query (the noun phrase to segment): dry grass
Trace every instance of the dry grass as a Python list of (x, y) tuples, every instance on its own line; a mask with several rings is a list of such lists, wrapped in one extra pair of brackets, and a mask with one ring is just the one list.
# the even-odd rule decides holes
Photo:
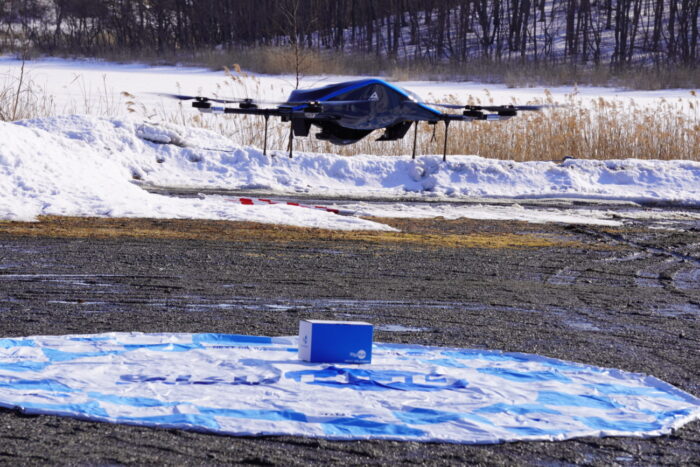
[(50, 115), (54, 113), (55, 105), (52, 96), (40, 89), (25, 70), (24, 62), (23, 61), (19, 76), (6, 76), (0, 83), (0, 121), (10, 121), (22, 119), (32, 118), (38, 115)]
[(89, 114), (108, 117), (118, 115), (124, 112), (124, 103), (109, 90), (106, 76), (104, 76), (100, 89), (95, 90), (81, 75), (77, 75), (71, 84), (76, 83), (81, 92), (81, 100), (66, 106), (59, 105), (54, 96), (46, 90), (44, 86), (36, 81), (31, 74), (25, 71), (25, 65), (23, 61), (19, 76), (8, 75), (4, 76), (0, 75), (0, 121), (10, 121), (46, 117), (64, 114)]
[[(516, 59), (498, 61), (475, 58), (465, 62), (457, 60), (436, 62), (429, 58), (415, 58), (399, 60), (374, 54), (342, 52), (301, 48), (301, 72), (305, 75), (381, 75), (395, 81), (418, 80), (459, 80), (492, 83), (503, 83), (513, 87), (577, 85), (612, 86), (634, 89), (653, 90), (675, 88), (700, 88), (700, 74), (697, 68), (678, 66), (651, 67), (647, 66), (630, 66), (620, 69), (613, 68), (608, 65), (581, 65), (543, 61), (524, 61)], [(264, 74), (294, 74), (296, 70), (294, 52), (291, 47), (257, 46), (245, 47), (241, 46), (230, 50), (213, 50), (209, 49), (156, 54), (150, 50), (102, 52), (101, 58), (111, 61), (128, 63), (135, 61), (157, 65), (171, 65), (180, 64), (209, 67), (213, 70), (220, 70), (237, 62), (245, 69)]]
[(572, 93), (564, 102), (556, 102), (549, 96), (542, 104), (561, 104), (562, 107), (548, 109), (539, 113), (527, 113), (503, 123), (477, 122), (461, 126), (460, 130), (450, 132), (451, 153), (476, 154), (488, 157), (521, 161), (559, 159), (568, 156), (584, 159), (621, 159), (628, 158), (674, 160), (700, 160), (700, 99), (689, 95), (689, 99), (673, 101), (660, 99), (654, 106), (639, 105), (632, 99), (624, 101), (614, 101), (601, 98), (591, 101), (586, 101)]
[[(484, 223), (467, 220), (448, 221), (442, 220), (438, 230), (431, 220), (411, 220), (409, 226), (406, 221), (391, 219), (380, 220), (402, 228), (403, 232), (344, 231), (291, 227), (245, 222), (198, 220), (167, 220), (111, 218), (86, 218), (46, 216), (35, 222), (0, 221), (0, 235), (64, 238), (118, 238), (122, 237), (167, 240), (203, 240), (241, 242), (256, 242), (267, 241), (289, 243), (315, 241), (342, 242), (354, 242), (393, 245), (399, 247), (403, 244), (422, 245), (428, 247), (461, 248), (523, 248), (574, 247), (580, 245), (576, 242), (549, 238), (535, 232), (528, 232), (525, 226), (523, 232), (489, 232), (482, 229)], [(449, 229), (460, 230), (464, 233), (451, 233)]]

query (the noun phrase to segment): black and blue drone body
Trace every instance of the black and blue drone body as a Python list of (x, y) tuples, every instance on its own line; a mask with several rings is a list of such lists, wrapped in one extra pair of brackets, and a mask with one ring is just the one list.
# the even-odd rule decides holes
[[(447, 129), (452, 121), (506, 120), (517, 115), (518, 111), (539, 111), (543, 106), (517, 106), (513, 105), (485, 106), (425, 103), (414, 93), (380, 79), (365, 79), (338, 83), (318, 88), (293, 91), (285, 102), (274, 102), (243, 98), (222, 99), (197, 96), (167, 95), (182, 100), (193, 100), (192, 106), (203, 112), (230, 114), (246, 114), (259, 115), (265, 118), (264, 152), (267, 152), (267, 124), (270, 116), (279, 117), (290, 124), (290, 158), (292, 154), (293, 137), (308, 137), (313, 126), (319, 129), (315, 134), (316, 138), (340, 145), (355, 143), (376, 130), (385, 130), (377, 141), (389, 141), (402, 139), (413, 124), (423, 121), (435, 124), (441, 121), (445, 123)], [(447, 113), (434, 108), (462, 109), (462, 113)], [(447, 151), (447, 134), (446, 130), (443, 151), (443, 160)], [(414, 130), (413, 158), (415, 156), (415, 134)], [(229, 107), (225, 104), (239, 104)], [(265, 105), (275, 107), (261, 107)]]

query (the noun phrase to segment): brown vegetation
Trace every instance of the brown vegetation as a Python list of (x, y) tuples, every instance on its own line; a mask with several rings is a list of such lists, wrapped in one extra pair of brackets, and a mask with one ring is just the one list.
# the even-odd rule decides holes
[[(435, 247), (470, 248), (530, 248), (576, 246), (575, 241), (547, 238), (528, 226), (517, 223), (522, 229), (509, 233), (489, 231), (483, 227), (489, 223), (465, 219), (450, 221), (442, 219), (441, 224), (448, 224), (448, 228), (437, 229), (434, 225), (435, 220), (375, 219), (406, 231), (398, 232), (354, 231), (340, 231), (282, 226), (256, 223), (203, 220), (174, 220), (111, 218), (87, 218), (44, 216), (35, 222), (0, 221), (0, 235), (66, 238), (112, 238), (123, 237), (168, 240), (180, 239), (243, 242), (273, 241), (288, 243), (313, 241), (377, 243), (399, 245), (407, 243)], [(449, 225), (455, 230), (468, 230), (461, 233), (442, 233), (450, 230)]]
[[(700, 73), (697, 68), (679, 65), (654, 67), (632, 66), (617, 69), (607, 66), (580, 66), (564, 63), (510, 61), (497, 61), (490, 59), (474, 59), (467, 62), (446, 61), (437, 63), (427, 58), (418, 58), (407, 61), (396, 60), (390, 57), (374, 56), (358, 53), (311, 49), (300, 49), (300, 74), (314, 76), (323, 75), (382, 76), (395, 81), (418, 80), (459, 80), (489, 83), (503, 83), (511, 87), (577, 85), (614, 86), (632, 89), (653, 90), (676, 88), (700, 88)], [(295, 49), (278, 46), (238, 47), (232, 51), (212, 50), (202, 50), (185, 53), (165, 53), (161, 54), (112, 52), (99, 53), (100, 57), (117, 62), (127, 62), (140, 61), (156, 65), (168, 65), (183, 64), (207, 67), (214, 70), (220, 70), (237, 62), (244, 69), (263, 74), (295, 74)]]

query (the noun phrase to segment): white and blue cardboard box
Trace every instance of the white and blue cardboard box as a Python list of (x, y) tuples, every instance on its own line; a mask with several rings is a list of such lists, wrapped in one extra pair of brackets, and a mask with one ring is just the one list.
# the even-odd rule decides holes
[(373, 327), (370, 323), (346, 321), (302, 320), (299, 325), (299, 340), (298, 351), (300, 360), (312, 362), (339, 363), (371, 363)]

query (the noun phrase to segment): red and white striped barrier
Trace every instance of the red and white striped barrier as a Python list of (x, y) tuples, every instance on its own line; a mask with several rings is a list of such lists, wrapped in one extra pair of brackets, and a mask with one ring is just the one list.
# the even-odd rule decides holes
[(349, 210), (332, 208), (324, 206), (309, 205), (288, 201), (279, 201), (268, 199), (248, 198), (241, 197), (237, 198), (227, 198), (228, 201), (237, 202), (243, 205), (276, 205), (276, 204), (293, 206), (305, 208), (318, 209), (328, 212), (340, 215), (355, 215), (354, 211)]

